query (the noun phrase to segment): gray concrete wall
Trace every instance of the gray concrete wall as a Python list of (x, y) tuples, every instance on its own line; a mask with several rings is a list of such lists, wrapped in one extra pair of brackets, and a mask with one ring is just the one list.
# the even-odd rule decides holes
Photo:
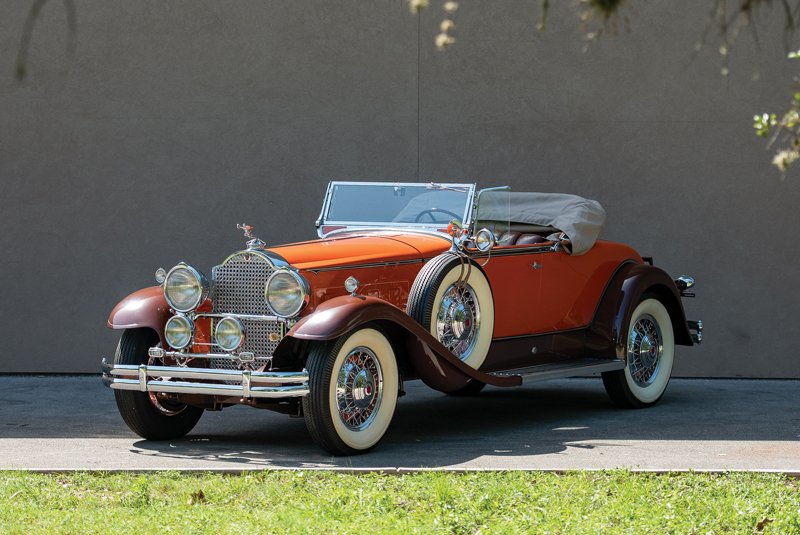
[(78, 3), (78, 42), (71, 62), (63, 57), (67, 35), (63, 5), (49, 2), (34, 33), (29, 79), (19, 84), (13, 77), (13, 63), (30, 0), (12, 0), (0, 20), (0, 323), (3, 327), (0, 372), (96, 372), (101, 358), (112, 355), (118, 335), (104, 327), (110, 309), (126, 294), (153, 283), (153, 270), (185, 260), (207, 271), (244, 242), (234, 224), (246, 222), (271, 243), (311, 238), (327, 180), (475, 181), (482, 186), (508, 184), (517, 190), (564, 191), (600, 200), (609, 215), (606, 238), (628, 243), (675, 276), (684, 273), (696, 277), (698, 298), (685, 303), (690, 317), (704, 319), (706, 344), (679, 350), (675, 371), (678, 376), (800, 377), (800, 360), (795, 349), (800, 292), (797, 288), (798, 171), (781, 182), (751, 124), (754, 112), (780, 109), (787, 103), (796, 66), (784, 57), (778, 13), (763, 12), (760, 53), (745, 34), (733, 54), (728, 81), (719, 75), (720, 61), (714, 44), (691, 62), (692, 45), (705, 26), (706, 2), (639, 2), (629, 16), (633, 33), (604, 37), (584, 52), (576, 13), (555, 5), (547, 33), (536, 36), (537, 2), (517, 0), (465, 0), (456, 16), (458, 45), (444, 54), (432, 44), (442, 14), (437, 1), (417, 20), (402, 0), (188, 1), (90, 1)]

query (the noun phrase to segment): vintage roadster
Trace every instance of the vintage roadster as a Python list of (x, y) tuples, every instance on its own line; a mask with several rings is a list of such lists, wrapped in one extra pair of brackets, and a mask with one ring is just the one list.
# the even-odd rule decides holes
[(197, 269), (184, 263), (155, 273), (159, 285), (135, 292), (114, 307), (107, 326), (124, 330), (112, 363), (102, 359), (103, 382), (114, 390), (118, 408), (126, 424), (141, 437), (154, 440), (174, 439), (190, 432), (204, 411), (242, 404), (304, 417), (314, 442), (334, 456), (368, 452), (381, 440), (390, 424), (405, 381), (419, 379), (432, 388), (451, 395), (477, 394), (486, 384), (509, 388), (530, 381), (600, 373), (607, 392), (616, 404), (635, 409), (655, 404), (665, 392), (673, 365), (675, 345), (694, 345), (702, 340), (702, 322), (686, 320), (681, 297), (693, 297), (691, 277), (672, 278), (628, 246), (599, 240), (606, 214), (597, 202), (570, 195), (510, 192), (507, 187), (477, 191), (474, 184), (367, 183), (330, 182), (317, 224), (318, 240), (270, 247), (251, 234), (252, 228), (239, 224), (250, 241), (211, 270), (210, 281)]

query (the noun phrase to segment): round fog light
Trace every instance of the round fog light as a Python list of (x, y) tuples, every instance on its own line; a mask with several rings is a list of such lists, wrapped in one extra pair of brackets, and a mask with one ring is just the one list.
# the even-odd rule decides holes
[(232, 317), (226, 317), (219, 321), (215, 330), (215, 336), (217, 344), (226, 352), (232, 352), (241, 346), (244, 340), (246, 332), (245, 326), (237, 319)]
[(190, 345), (195, 335), (195, 329), (194, 324), (185, 317), (180, 315), (176, 315), (169, 319), (166, 324), (164, 333), (167, 341), (170, 346), (176, 349), (182, 349)]

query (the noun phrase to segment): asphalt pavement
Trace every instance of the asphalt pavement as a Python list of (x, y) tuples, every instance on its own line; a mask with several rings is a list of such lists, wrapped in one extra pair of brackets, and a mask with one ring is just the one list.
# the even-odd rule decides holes
[(406, 383), (407, 395), (399, 399), (392, 425), (380, 445), (368, 455), (334, 458), (319, 449), (310, 439), (303, 420), (263, 410), (235, 406), (219, 412), (206, 412), (193, 432), (183, 439), (166, 442), (145, 441), (127, 429), (117, 411), (112, 390), (103, 386), (98, 376), (0, 376), (0, 468), (42, 471), (81, 470), (187, 470), (238, 471), (271, 468), (405, 471), (422, 469), (481, 470), (547, 470), (627, 468), (658, 471), (681, 470), (754, 470), (800, 474), (800, 380), (723, 380), (673, 379), (660, 403), (651, 409), (623, 410), (610, 403), (599, 378), (570, 379), (539, 383), (512, 389), (489, 387), (472, 398), (453, 398), (431, 390), (418, 381)]

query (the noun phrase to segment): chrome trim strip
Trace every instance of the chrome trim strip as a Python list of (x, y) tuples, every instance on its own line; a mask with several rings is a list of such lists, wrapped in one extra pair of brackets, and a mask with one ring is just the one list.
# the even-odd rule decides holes
[[(439, 237), (445, 240), (449, 243), (452, 238), (446, 233), (428, 228), (415, 228), (399, 226), (389, 227), (382, 227), (366, 226), (364, 227), (353, 227), (338, 229), (330, 232), (318, 241), (322, 241), (334, 239), (349, 239), (367, 236), (375, 236), (376, 233), (386, 234), (389, 238), (400, 235), (407, 234), (421, 234)], [(339, 236), (339, 235), (354, 234), (351, 236)]]
[[(545, 245), (537, 244), (529, 247), (521, 246), (508, 246), (514, 248), (510, 249), (494, 248), (491, 251), (491, 257), (506, 256), (514, 256), (532, 254), (540, 254), (549, 252), (553, 252), (553, 244), (548, 242), (549, 244)], [(464, 251), (472, 258), (485, 258), (489, 257), (489, 253), (473, 252), (473, 250), (465, 248)]]
[(611, 371), (624, 369), (626, 364), (624, 360), (606, 360), (585, 358), (573, 361), (569, 361), (509, 370), (501, 372), (495, 372), (490, 374), (498, 377), (515, 376), (521, 376), (523, 383), (538, 382), (553, 379), (571, 377), (585, 374)]
[(367, 268), (414, 264), (426, 262), (431, 259), (413, 259), (411, 260), (395, 261), (352, 265), (328, 267), (303, 270), (316, 274), (320, 273), (320, 272)]
[(270, 315), (252, 315), (246, 314), (224, 313), (195, 313), (192, 319), (205, 319), (209, 318), (222, 319), (228, 317), (243, 320), (271, 322), (284, 322), (289, 321), (288, 319)]
[[(219, 266), (223, 266), (233, 257), (239, 254), (254, 254), (260, 256), (275, 269), (281, 268), (285, 268), (296, 271), (297, 269), (289, 264), (283, 257), (267, 249), (246, 249), (237, 251), (229, 255)], [(213, 269), (212, 271), (212, 279), (213, 277)]]
[[(173, 358), (179, 358), (183, 359), (188, 358), (213, 359), (225, 359), (229, 360), (240, 361), (241, 357), (237, 354), (221, 353), (186, 353), (174, 351), (166, 351), (162, 357), (165, 356)], [(273, 357), (264, 357), (264, 359), (271, 358)]]

